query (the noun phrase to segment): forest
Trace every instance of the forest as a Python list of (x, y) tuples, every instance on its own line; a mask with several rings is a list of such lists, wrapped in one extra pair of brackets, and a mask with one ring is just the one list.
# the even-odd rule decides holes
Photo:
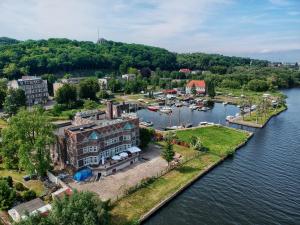
[(51, 38), (47, 40), (34, 40), (20, 41), (10, 38), (2, 37), (0, 40), (0, 77), (5, 77), (9, 79), (15, 79), (27, 74), (32, 75), (37, 75), (61, 72), (67, 73), (76, 70), (102, 70), (113, 71), (117, 73), (125, 73), (131, 67), (139, 69), (146, 68), (153, 70), (159, 69), (165, 71), (173, 71), (182, 68), (189, 68), (195, 70), (207, 70), (217, 74), (223, 74), (231, 72), (233, 67), (250, 65), (263, 67), (267, 66), (268, 62), (261, 60), (253, 60), (249, 58), (231, 57), (213, 54), (198, 53), (186, 54), (180, 54), (174, 53), (162, 48), (148, 46), (137, 44), (129, 44), (110, 41), (106, 41), (99, 43), (95, 43), (87, 41), (80, 41), (64, 39)]

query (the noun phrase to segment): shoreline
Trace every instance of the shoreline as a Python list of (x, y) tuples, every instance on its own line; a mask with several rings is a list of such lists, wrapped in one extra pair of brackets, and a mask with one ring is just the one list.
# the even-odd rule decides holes
[[(199, 172), (200, 173), (188, 182), (182, 187), (180, 188), (165, 199), (160, 202), (146, 213), (147, 214), (142, 215), (138, 221), (138, 224), (142, 224), (150, 218), (162, 208), (164, 207), (170, 202), (192, 185), (194, 183), (200, 179), (225, 161), (227, 159), (233, 155), (229, 154), (220, 159), (216, 162), (209, 165)], [(247, 133), (249, 134), (248, 138), (234, 149), (234, 153), (241, 148), (247, 144), (253, 136), (255, 134), (252, 132), (242, 130)], [(236, 128), (231, 128), (234, 129)]]
[(285, 108), (277, 112), (269, 117), (263, 124), (259, 124), (254, 122), (248, 121), (238, 120), (234, 120), (234, 119), (230, 121), (229, 122), (229, 123), (234, 124), (250, 127), (255, 128), (261, 128), (265, 127), (270, 120), (274, 117), (277, 116), (288, 109), (287, 105)]

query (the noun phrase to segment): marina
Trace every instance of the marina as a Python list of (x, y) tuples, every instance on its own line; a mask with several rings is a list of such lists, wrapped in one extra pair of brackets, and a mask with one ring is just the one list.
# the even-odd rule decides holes
[[(248, 144), (235, 154), (234, 158), (226, 160), (219, 166), (196, 182), (189, 188), (160, 210), (145, 223), (145, 225), (161, 225), (168, 224), (179, 225), (184, 224), (188, 225), (199, 224), (199, 220), (203, 224), (219, 225), (220, 224), (242, 224), (246, 225), (259, 224), (285, 224), (294, 225), (299, 224), (300, 213), (299, 171), (300, 169), (298, 161), (300, 152), (298, 146), (300, 145), (298, 124), (300, 123), (299, 116), (299, 105), (300, 89), (293, 89), (285, 91), (288, 96), (287, 102), (288, 110), (270, 120), (267, 126), (262, 129), (255, 129), (255, 134)], [(215, 104), (214, 112), (221, 110), (217, 104)], [(229, 114), (234, 115), (233, 111)]]

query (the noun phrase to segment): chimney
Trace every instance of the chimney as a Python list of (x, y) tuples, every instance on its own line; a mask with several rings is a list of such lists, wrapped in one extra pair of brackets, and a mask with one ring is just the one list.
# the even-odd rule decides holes
[(113, 105), (112, 101), (107, 101), (107, 105), (106, 114), (107, 119), (111, 119), (109, 120), (113, 119)]

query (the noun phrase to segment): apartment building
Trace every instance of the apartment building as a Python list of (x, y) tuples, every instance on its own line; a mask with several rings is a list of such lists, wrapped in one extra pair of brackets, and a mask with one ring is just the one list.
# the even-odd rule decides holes
[(24, 90), (26, 97), (26, 102), (28, 106), (30, 106), (38, 104), (44, 104), (48, 101), (49, 93), (48, 95), (48, 90), (47, 81), (42, 79), (41, 77), (29, 76), (24, 76), (20, 79), (16, 80), (14, 80), (8, 83), (9, 88), (20, 88)]
[[(139, 144), (139, 118), (134, 114), (126, 114), (121, 117), (115, 118), (113, 116), (113, 112), (112, 103), (108, 101), (105, 119), (83, 118), (78, 115), (70, 126), (63, 127), (58, 129), (57, 134), (60, 137), (56, 147), (56, 151), (53, 156), (63, 164), (70, 165), (76, 170), (85, 167), (89, 167), (96, 171), (100, 172), (104, 175), (108, 175), (115, 172), (119, 169), (129, 165), (137, 161), (138, 159), (139, 151), (137, 147)], [(132, 147), (136, 147), (134, 151)]]

